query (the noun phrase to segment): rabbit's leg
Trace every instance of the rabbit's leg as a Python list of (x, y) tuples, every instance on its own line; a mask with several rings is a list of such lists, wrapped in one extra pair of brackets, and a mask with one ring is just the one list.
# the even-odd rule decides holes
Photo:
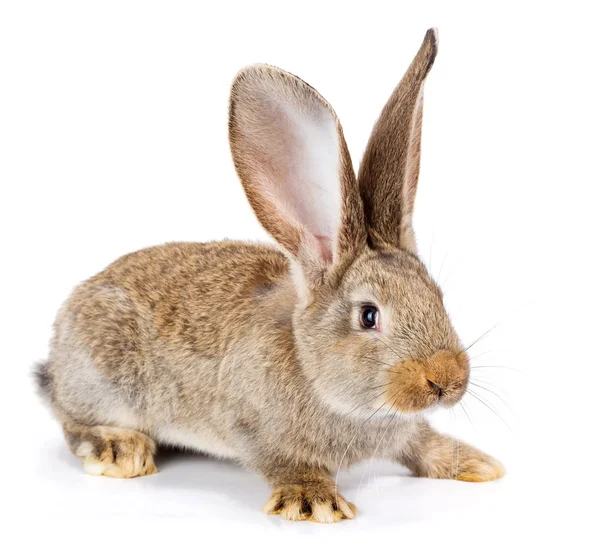
[(335, 484), (330, 476), (325, 470), (307, 466), (271, 467), (262, 470), (265, 478), (271, 483), (272, 489), (271, 495), (263, 510), (266, 514), (279, 515), (288, 520), (301, 521), (305, 520), (323, 523), (333, 523), (345, 519), (353, 519), (356, 514), (356, 507), (336, 492)]
[(127, 478), (152, 474), (157, 472), (153, 458), (156, 448), (154, 441), (144, 434), (135, 430), (106, 426), (87, 426), (71, 421), (65, 421), (62, 426), (67, 441), (72, 452), (83, 461), (84, 470), (90, 475), (103, 475), (118, 478)]
[(505, 473), (503, 465), (497, 460), (474, 447), (448, 436), (440, 434), (427, 425), (423, 425), (416, 435), (403, 450), (398, 458), (400, 462), (413, 471), (417, 476), (446, 479), (453, 479), (471, 482), (484, 482), (501, 478)]

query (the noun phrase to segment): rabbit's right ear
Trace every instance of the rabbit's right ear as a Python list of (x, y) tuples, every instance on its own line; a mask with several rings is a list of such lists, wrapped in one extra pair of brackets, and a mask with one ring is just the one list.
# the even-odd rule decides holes
[(261, 224), (299, 266), (305, 281), (310, 284), (319, 281), (328, 267), (355, 253), (367, 243), (363, 209), (352, 164), (339, 122), (332, 108), (316, 90), (295, 76), (271, 66), (257, 65), (243, 69), (236, 77), (232, 87), (229, 111), (229, 137), (234, 163), (248, 199)]

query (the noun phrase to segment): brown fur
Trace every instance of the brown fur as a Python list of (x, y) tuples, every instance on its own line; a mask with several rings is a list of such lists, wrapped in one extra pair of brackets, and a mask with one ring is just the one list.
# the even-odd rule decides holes
[(71, 451), (83, 461), (85, 470), (90, 474), (109, 476), (115, 478), (129, 478), (157, 473), (153, 458), (156, 448), (155, 443), (147, 436), (139, 432), (113, 427), (98, 426), (90, 427), (66, 420), (63, 425), (64, 434)]
[[(421, 128), (423, 109), (423, 85), (437, 54), (437, 31), (430, 28), (420, 49), (406, 73), (385, 106), (375, 126), (364, 155), (358, 179), (371, 241), (375, 246), (384, 247), (388, 245), (399, 246), (416, 253), (416, 246), (412, 225), (412, 217), (419, 173), (421, 142)], [(398, 216), (403, 216), (399, 228), (397, 221)]]
[[(337, 116), (319, 94), (304, 82), (278, 69), (259, 65), (240, 72), (233, 86), (230, 116), (230, 138), (236, 167), (255, 214), (284, 250), (242, 242), (174, 243), (126, 255), (76, 289), (58, 314), (48, 364), (38, 370), (40, 381), (62, 423), (68, 443), (92, 473), (131, 477), (154, 472), (154, 442), (180, 445), (234, 459), (261, 474), (274, 488), (265, 510), (292, 519), (331, 522), (354, 517), (355, 508), (338, 495), (329, 473), (372, 456), (401, 461), (418, 475), (487, 481), (502, 475), (500, 464), (470, 447), (443, 436), (430, 429), (423, 412), (433, 405), (452, 406), (462, 395), (468, 381), (468, 359), (444, 309), (441, 292), (415, 254), (410, 224), (418, 170), (422, 85), (436, 52), (435, 34), (428, 32), (420, 51), (377, 123), (360, 171), (360, 196)], [(380, 308), (381, 324), (377, 332), (361, 329), (358, 318), (365, 301)], [(321, 169), (320, 154), (334, 167)], [(310, 151), (314, 139), (323, 150)]]
[(505, 470), (501, 463), (492, 457), (467, 444), (436, 432), (426, 425), (420, 425), (418, 436), (402, 450), (399, 460), (411, 469), (417, 476), (435, 478), (460, 480), (470, 482), (482, 482), (494, 480), (505, 475)]
[(395, 408), (406, 413), (416, 412), (435, 405), (439, 402), (447, 407), (457, 403), (464, 394), (469, 373), (468, 362), (463, 351), (455, 354), (447, 350), (442, 350), (425, 359), (415, 359), (403, 360), (389, 370), (389, 383), (386, 394), (386, 400)]
[(291, 478), (287, 469), (275, 474), (276, 485), (268, 501), (263, 508), (264, 512), (273, 515), (280, 515), (286, 519), (298, 521), (307, 520), (325, 523), (335, 522), (344, 519), (353, 519), (356, 514), (356, 507), (337, 494), (335, 486), (326, 470), (309, 467), (305, 469), (296, 467)]
[[(265, 84), (274, 89), (283, 97), (294, 99), (293, 103), (301, 106), (304, 111), (309, 113), (326, 112), (331, 116), (337, 130), (340, 154), (339, 171), (343, 221), (337, 240), (335, 251), (340, 259), (353, 256), (364, 245), (366, 238), (364, 214), (350, 155), (344, 138), (341, 125), (334, 111), (325, 99), (313, 88), (295, 76), (268, 65), (257, 65), (240, 71), (233, 84), (230, 98), (229, 138), (236, 168), (249, 200), (260, 222), (286, 250), (300, 260), (307, 245), (306, 233), (300, 225), (290, 226), (289, 221), (282, 216), (282, 209), (277, 208), (277, 202), (265, 194), (260, 184), (264, 159), (273, 158), (274, 153), (266, 153), (259, 134), (256, 139), (244, 133), (266, 111), (273, 112), (273, 106), (257, 99)], [(271, 118), (278, 120), (284, 118), (281, 114), (275, 114)], [(334, 247), (328, 247), (330, 253), (334, 252)], [(281, 146), (283, 152), (288, 146)]]

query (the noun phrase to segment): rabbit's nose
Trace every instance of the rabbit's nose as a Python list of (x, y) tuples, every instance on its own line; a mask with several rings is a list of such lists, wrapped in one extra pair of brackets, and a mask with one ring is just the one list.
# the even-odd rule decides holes
[(429, 379), (427, 379), (427, 381), (429, 385), (437, 394), (440, 399), (443, 395), (444, 391), (444, 387), (443, 387), (437, 383)]

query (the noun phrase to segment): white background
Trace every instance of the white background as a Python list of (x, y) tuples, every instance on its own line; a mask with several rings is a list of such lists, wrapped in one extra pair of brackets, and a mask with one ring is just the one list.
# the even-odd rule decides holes
[[(598, 260), (599, 48), (593, 3), (519, 3), (327, 2), (83, 2), (30, 2), (22, 0), (0, 3), (1, 351), (1, 509), (10, 524), (2, 524), (20, 550), (63, 557), (210, 556), (240, 549), (246, 555), (350, 555), (382, 553), (387, 557), (547, 557), (568, 552), (574, 558), (596, 557), (598, 466)], [(374, 120), (431, 26), (440, 28), (440, 52), (426, 86), (422, 170), (415, 215), (421, 257), (444, 288), (448, 308), (465, 343), (497, 325), (473, 350), (473, 376), (489, 389), (479, 391), (495, 412), (468, 395), (469, 421), (461, 409), (434, 417), (436, 425), (477, 445), (506, 462), (508, 477), (496, 483), (478, 484), (414, 479), (399, 466), (363, 463), (341, 477), (342, 492), (360, 508), (357, 520), (332, 526), (288, 523), (259, 513), (269, 489), (257, 476), (231, 464), (171, 452), (158, 458), (159, 475), (127, 481), (88, 477), (64, 444), (60, 428), (33, 393), (29, 371), (33, 361), (45, 358), (55, 312), (73, 287), (126, 252), (171, 240), (266, 239), (250, 210), (234, 172), (227, 143), (227, 100), (230, 81), (241, 66), (264, 61), (294, 72), (319, 89), (338, 112), (356, 166)]]

